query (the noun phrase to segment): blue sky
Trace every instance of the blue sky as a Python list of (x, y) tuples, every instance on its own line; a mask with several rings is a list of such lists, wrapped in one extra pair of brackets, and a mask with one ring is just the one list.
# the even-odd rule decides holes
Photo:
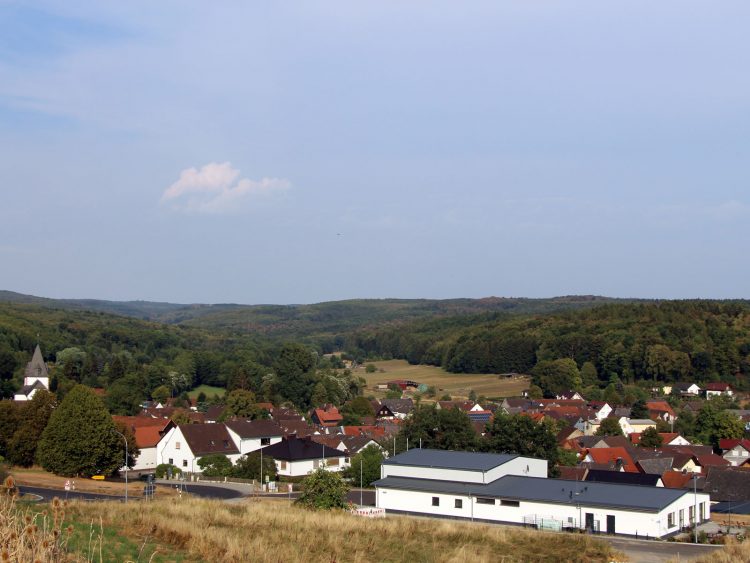
[(302, 303), (359, 297), (418, 297), (549, 296), (569, 294), (675, 298), (748, 298), (750, 205), (750, 5), (746, 2), (499, 2), (495, 1), (187, 2), (0, 2), (0, 288), (46, 296), (163, 300), (183, 302)]

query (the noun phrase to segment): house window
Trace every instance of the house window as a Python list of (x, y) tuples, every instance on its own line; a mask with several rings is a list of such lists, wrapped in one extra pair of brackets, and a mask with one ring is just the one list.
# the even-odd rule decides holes
[(229, 442), (228, 440), (224, 440), (223, 443), (224, 448), (227, 449), (229, 448)]
[(477, 497), (476, 499), (476, 503), (479, 504), (494, 505), (495, 503), (495, 499), (489, 498)]
[(261, 438), (260, 441), (261, 446), (271, 445), (271, 438), (267, 437), (263, 438)]
[(461, 509), (463, 505), (462, 503), (462, 499), (455, 499), (455, 505), (454, 503), (455, 508), (460, 509)]
[(287, 462), (282, 460), (281, 462), (280, 460), (280, 469), (282, 470), (286, 470), (287, 468)]
[(521, 506), (519, 501), (510, 500), (506, 500), (504, 499), (500, 501), (501, 506), (517, 507)]
[(694, 507), (691, 505), (688, 512), (689, 514), (689, 522), (691, 525), (694, 521), (695, 514)]
[(350, 463), (350, 458), (348, 457), (346, 457), (344, 461), (345, 461), (346, 464)]
[(181, 448), (181, 444), (178, 440), (176, 443), (175, 441), (175, 449), (179, 450)]
[(313, 467), (314, 469), (318, 469), (320, 466), (320, 460), (316, 459), (314, 460), (313, 461)]
[(432, 506), (440, 506), (439, 497), (432, 497)]
[(675, 513), (673, 512), (668, 514), (667, 523), (668, 528), (671, 528), (675, 526)]
[(173, 458), (169, 458), (168, 461), (168, 462), (170, 465), (174, 465), (174, 463)]
[(338, 466), (340, 463), (340, 459), (338, 458), (330, 458), (327, 460), (327, 464), (330, 466)]
[(184, 459), (182, 461), (182, 466), (184, 467), (188, 467), (188, 461)]

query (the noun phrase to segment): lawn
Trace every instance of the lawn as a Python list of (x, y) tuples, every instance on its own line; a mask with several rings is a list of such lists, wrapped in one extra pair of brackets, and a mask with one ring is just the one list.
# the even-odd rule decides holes
[(188, 396), (192, 399), (197, 398), (200, 393), (204, 393), (207, 397), (211, 397), (215, 395), (223, 396), (226, 390), (225, 388), (206, 385), (201, 385), (188, 392)]
[[(47, 488), (60, 490), (60, 498), (65, 496), (64, 486), (68, 480), (77, 492), (87, 492), (101, 494), (124, 495), (125, 485), (123, 481), (99, 480), (80, 478), (71, 479), (52, 474), (38, 467), (26, 468), (18, 468), (14, 467), (11, 473), (17, 483), (21, 488), (25, 486)], [(129, 484), (129, 494), (135, 498), (142, 495), (144, 484), (132, 475)], [(157, 485), (157, 496), (177, 496), (170, 486)]]
[(403, 360), (390, 360), (386, 361), (373, 362), (379, 371), (367, 374), (364, 366), (357, 368), (356, 373), (366, 379), (367, 383), (366, 395), (373, 394), (377, 396), (383, 396), (385, 392), (376, 390), (375, 386), (393, 380), (402, 379), (411, 380), (433, 386), (438, 389), (438, 396), (448, 393), (453, 399), (467, 398), (472, 389), (479, 396), (483, 395), (489, 398), (499, 397), (518, 396), (529, 387), (529, 379), (525, 376), (520, 376), (513, 378), (508, 378), (493, 374), (456, 374), (447, 372), (440, 367), (421, 365), (411, 365)]

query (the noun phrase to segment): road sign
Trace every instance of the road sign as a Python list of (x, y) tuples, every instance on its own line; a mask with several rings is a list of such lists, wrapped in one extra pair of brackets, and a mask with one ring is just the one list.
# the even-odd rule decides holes
[(91, 477), (94, 480), (105, 480), (105, 476), (103, 475), (95, 475)]
[(66, 480), (64, 487), (64, 488), (66, 492), (71, 490), (71, 484), (70, 480)]

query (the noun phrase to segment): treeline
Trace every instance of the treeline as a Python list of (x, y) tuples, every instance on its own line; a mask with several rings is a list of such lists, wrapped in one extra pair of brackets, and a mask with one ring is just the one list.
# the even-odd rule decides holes
[(664, 301), (655, 303), (603, 305), (592, 309), (530, 316), (480, 315), (417, 322), (356, 333), (346, 340), (344, 346), (355, 357), (401, 358), (413, 363), (436, 365), (457, 373), (530, 373), (541, 363), (568, 358), (574, 360), (579, 368), (587, 364), (595, 369), (595, 378), (603, 385), (615, 379), (627, 384), (643, 380), (670, 382), (693, 379), (699, 382), (722, 380), (746, 389), (746, 377), (750, 372), (750, 307), (747, 301), (696, 301)]
[(77, 384), (106, 389), (106, 404), (113, 414), (132, 414), (138, 411), (142, 402), (153, 397), (154, 390), (166, 387), (175, 398), (201, 384), (229, 389), (246, 389), (254, 392), (258, 399), (277, 402), (289, 401), (302, 408), (327, 402), (340, 403), (359, 393), (363, 383), (344, 370), (339, 358), (322, 358), (315, 349), (298, 344), (270, 341), (251, 336), (155, 323), (96, 312), (63, 310), (24, 304), (0, 304), (0, 397), (10, 397), (22, 384), (23, 370), (36, 344), (40, 343), (46, 361), (52, 364), (50, 387), (60, 401)]

